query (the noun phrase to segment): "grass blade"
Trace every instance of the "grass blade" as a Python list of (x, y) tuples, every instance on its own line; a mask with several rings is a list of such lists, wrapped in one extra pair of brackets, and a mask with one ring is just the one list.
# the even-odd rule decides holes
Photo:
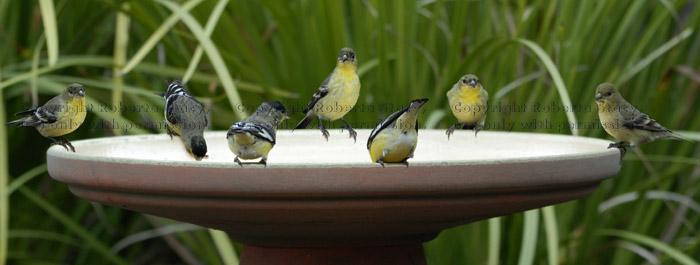
[(237, 108), (237, 106), (241, 106), (242, 101), (226, 65), (225, 64), (223, 59), (210, 38), (206, 36), (204, 30), (194, 17), (175, 4), (164, 0), (155, 0), (159, 3), (163, 5), (175, 13), (177, 13), (182, 17), (182, 21), (184, 22), (200, 43), (213, 65), (216, 72), (219, 77), (223, 87), (227, 94), (232, 108), (239, 121), (248, 115), (241, 108)]
[[(205, 27), (205, 31), (207, 38), (210, 38), (216, 25), (219, 20), (224, 9), (229, 0), (220, 0), (215, 7), (210, 15)], [(190, 78), (191, 77), (200, 61), (203, 54), (203, 50), (201, 45), (198, 45), (185, 73), (182, 79), (183, 83), (187, 83)]]
[(627, 231), (614, 229), (601, 229), (596, 232), (600, 235), (607, 236), (613, 236), (622, 238), (631, 241), (654, 248), (666, 254), (676, 262), (680, 264), (689, 265), (700, 265), (699, 263), (689, 256), (678, 250), (654, 238), (644, 235)]
[(537, 235), (539, 223), (539, 209), (535, 209), (524, 212), (524, 217), (523, 238), (522, 240), (518, 262), (518, 265), (532, 265), (534, 261), (535, 253), (537, 242)]
[(3, 192), (0, 192), (0, 201), (8, 197), (18, 188), (22, 186), (27, 182), (43, 173), (47, 172), (47, 167), (46, 163), (41, 165), (27, 171), (12, 181)]
[[(557, 67), (552, 60), (542, 48), (536, 43), (526, 39), (517, 39), (517, 43), (518, 42), (524, 45), (534, 52), (544, 65), (551, 77), (558, 91), (563, 105), (568, 106), (573, 106), (567, 89), (559, 71)], [(576, 117), (572, 111), (567, 111), (566, 114), (567, 118), (570, 123), (577, 124)], [(574, 136), (579, 136), (579, 130), (575, 125), (571, 130)]]
[(43, 22), (47, 45), (49, 63), (49, 67), (55, 65), (58, 59), (59, 42), (58, 38), (56, 17), (53, 0), (39, 0), (39, 4)]
[(54, 206), (37, 194), (25, 187), (20, 187), (18, 190), (21, 194), (32, 202), (38, 207), (42, 209), (51, 217), (65, 226), (66, 228), (77, 236), (83, 239), (86, 246), (88, 246), (101, 254), (107, 260), (115, 264), (126, 265), (128, 263), (122, 259), (89, 232), (82, 227), (82, 225), (73, 220), (73, 219)]
[[(126, 13), (119, 11), (121, 12), (117, 12), (115, 25), (116, 24), (113, 58), (114, 62), (113, 69), (113, 81), (114, 87), (112, 91), (112, 106), (119, 106), (122, 100), (122, 91), (124, 84), (123, 76), (116, 73), (120, 72), (126, 60), (126, 53), (128, 45), (130, 17)], [(127, 11), (131, 8), (129, 2), (125, 2), (121, 5), (122, 11)], [(117, 112), (114, 114), (120, 116), (121, 112)], [(119, 135), (118, 131), (115, 132)]]
[(546, 234), (547, 249), (548, 259), (550, 265), (555, 265), (559, 264), (558, 255), (559, 252), (558, 241), (559, 240), (557, 223), (555, 211), (554, 206), (548, 206), (541, 209), (544, 221), (544, 226)]
[(219, 230), (209, 229), (208, 230), (213, 240), (224, 263), (228, 265), (239, 265), (239, 260), (234, 248), (233, 247), (228, 236), (225, 232)]
[[(5, 195), (9, 179), (8, 158), (8, 142), (6, 125), (4, 127), (6, 114), (5, 111), (5, 101), (3, 98), (2, 90), (0, 90), (0, 143), (3, 143), (0, 147), (0, 193)], [(7, 237), (2, 235), (7, 235), (9, 224), (9, 199), (4, 196), (0, 196), (0, 265), (5, 265), (7, 257), (8, 241)], [(2, 80), (2, 70), (0, 67), (0, 80)]]
[(617, 83), (620, 84), (625, 83), (632, 77), (641, 71), (648, 66), (654, 61), (684, 40), (691, 36), (693, 32), (693, 28), (688, 28), (683, 31), (678, 35), (665, 43), (636, 64), (624, 73), (620, 78)]
[(489, 243), (488, 254), (487, 265), (499, 265), (499, 257), (501, 241), (501, 217), (496, 217), (488, 220), (489, 234)]
[[(125, 65), (117, 75), (123, 75), (131, 71), (134, 67), (140, 63), (143, 59), (163, 37), (180, 19), (180, 14), (174, 13), (164, 21), (153, 33), (147, 40), (139, 49), (136, 53)], [(187, 2), (182, 5), (182, 10), (186, 13), (204, 0), (192, 0)]]

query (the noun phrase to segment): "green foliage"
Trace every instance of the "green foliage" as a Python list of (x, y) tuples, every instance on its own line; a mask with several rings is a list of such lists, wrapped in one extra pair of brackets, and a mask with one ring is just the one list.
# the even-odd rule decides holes
[[(345, 119), (354, 123), (378, 121), (415, 98), (431, 97), (420, 120), (430, 127), (447, 128), (453, 121), (444, 93), (465, 73), (475, 73), (491, 95), (489, 105), (502, 107), (488, 114), (486, 130), (504, 130), (503, 121), (514, 124), (512, 130), (609, 138), (599, 126), (592, 93), (600, 82), (615, 82), (626, 99), (667, 127), (696, 138), (700, 129), (699, 91), (700, 71), (700, 8), (694, 0), (632, 1), (446, 1), (442, 0), (284, 1), (176, 1), (58, 0), (22, 1), (0, 0), (0, 122), (12, 119), (11, 114), (56, 94), (69, 82), (85, 83), (91, 108), (85, 124), (67, 138), (82, 139), (124, 134), (163, 133), (156, 128), (125, 129), (129, 125), (162, 122), (162, 99), (152, 94), (166, 90), (162, 79), (189, 77), (188, 89), (212, 110), (212, 130), (222, 130), (265, 100), (281, 100), (287, 107), (293, 120), (282, 127), (291, 128), (311, 95), (332, 69), (338, 49), (349, 45), (357, 52), (363, 89), (357, 106)], [(504, 217), (492, 222), (481, 222), (450, 229), (425, 245), (429, 264), (576, 264), (639, 264), (646, 260), (663, 264), (692, 263), (700, 256), (698, 197), (700, 156), (697, 142), (659, 141), (627, 153), (621, 173), (606, 182), (591, 196), (541, 211)], [(49, 142), (28, 128), (1, 127), (0, 137), (0, 264), (48, 263), (91, 264), (113, 263), (150, 264), (156, 263), (221, 264), (237, 260), (227, 241), (219, 234), (199, 230), (174, 233), (136, 242), (117, 252), (109, 247), (133, 234), (172, 224), (168, 221), (114, 208), (94, 205), (73, 196), (64, 185), (46, 176), (44, 152)], [(160, 111), (109, 111), (115, 95), (122, 95), (122, 105), (160, 106)], [(533, 110), (565, 104), (575, 106), (575, 112)], [(670, 191), (683, 199), (648, 197), (658, 191)], [(626, 203), (613, 203), (631, 193), (639, 195)], [(532, 120), (552, 127), (524, 128)], [(601, 205), (613, 205), (603, 211)]]

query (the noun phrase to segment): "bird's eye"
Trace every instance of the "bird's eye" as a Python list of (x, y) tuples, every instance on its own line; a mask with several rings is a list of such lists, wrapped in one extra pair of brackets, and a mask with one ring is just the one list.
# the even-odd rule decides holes
[(462, 82), (465, 84), (467, 84), (467, 80), (466, 79), (462, 79)]
[(612, 94), (612, 92), (609, 92), (605, 95), (607, 96), (611, 96)]

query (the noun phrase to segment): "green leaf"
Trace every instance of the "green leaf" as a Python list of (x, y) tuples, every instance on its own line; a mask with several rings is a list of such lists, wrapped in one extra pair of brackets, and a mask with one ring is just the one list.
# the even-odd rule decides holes
[(163, 0), (155, 0), (181, 16), (183, 21), (192, 32), (200, 43), (207, 54), (216, 72), (219, 77), (223, 87), (227, 94), (232, 108), (238, 119), (240, 120), (247, 117), (247, 113), (239, 108), (237, 107), (242, 105), (242, 101), (240, 97), (227, 67), (219, 52), (211, 40), (206, 34), (201, 26), (196, 19), (180, 7), (173, 3)]
[(84, 240), (85, 245), (101, 254), (107, 260), (114, 264), (126, 265), (128, 263), (112, 251), (97, 238), (83, 228), (82, 224), (77, 222), (37, 194), (26, 187), (21, 187), (17, 190), (25, 197), (39, 208), (43, 209), (49, 216), (65, 226), (72, 233)]
[(597, 234), (605, 236), (613, 236), (622, 238), (631, 241), (654, 248), (666, 254), (676, 262), (680, 264), (689, 265), (700, 265), (699, 263), (689, 256), (678, 250), (662, 242), (657, 239), (644, 235), (632, 232), (622, 230), (612, 229), (597, 229)]
[[(143, 59), (168, 32), (178, 21), (182, 17), (177, 13), (173, 13), (173, 14), (160, 24), (160, 25), (147, 40), (139, 49), (136, 53), (124, 66), (118, 74), (119, 75), (123, 75), (131, 71), (134, 67), (140, 63)], [(182, 5), (183, 12), (187, 12), (203, 1), (204, 0), (190, 0)]]
[(58, 59), (59, 46), (59, 42), (57, 30), (57, 23), (53, 0), (39, 0), (39, 4), (43, 22), (47, 45), (48, 54), (49, 62), (49, 66), (55, 65)]

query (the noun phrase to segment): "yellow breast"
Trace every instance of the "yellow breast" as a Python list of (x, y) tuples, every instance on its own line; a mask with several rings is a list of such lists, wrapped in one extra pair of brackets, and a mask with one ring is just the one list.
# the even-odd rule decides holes
[(319, 100), (314, 108), (314, 112), (319, 116), (324, 119), (336, 120), (341, 118), (353, 108), (359, 98), (360, 86), (359, 78), (354, 67), (346, 66), (338, 66), (328, 83), (329, 92), (325, 97)]
[(459, 121), (461, 123), (474, 124), (472, 125), (481, 124), (485, 121), (487, 110), (487, 104), (488, 98), (486, 93), (482, 89), (466, 88), (462, 88), (458, 89), (451, 89), (447, 94), (449, 102), (450, 108), (454, 115)]

